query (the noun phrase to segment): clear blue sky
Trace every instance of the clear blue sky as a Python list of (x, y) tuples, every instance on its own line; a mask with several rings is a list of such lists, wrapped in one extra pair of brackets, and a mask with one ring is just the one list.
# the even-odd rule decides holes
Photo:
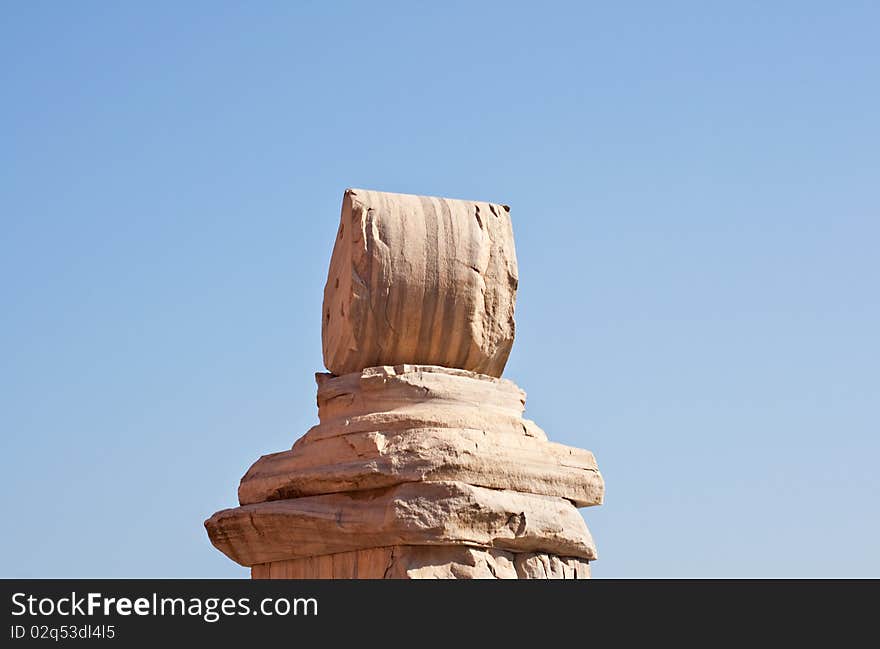
[(500, 3), (142, 2), (3, 2), (0, 6), (0, 195), (2, 506), (0, 577), (228, 577), (248, 574), (210, 546), (201, 522), (217, 509), (235, 505), (238, 479), (259, 455), (287, 448), (316, 421), (314, 372), (321, 370), (320, 298), (346, 186), (497, 201), (511, 205), (520, 267), (518, 334), (506, 375), (528, 391), (527, 413), (557, 441), (593, 449), (607, 480), (607, 504), (583, 511), (600, 547), (595, 577), (880, 577), (880, 260), (880, 5), (874, 2)]

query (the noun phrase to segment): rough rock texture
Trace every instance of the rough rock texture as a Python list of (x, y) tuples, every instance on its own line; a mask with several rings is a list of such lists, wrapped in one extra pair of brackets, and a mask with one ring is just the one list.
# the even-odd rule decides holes
[(526, 396), (513, 382), (461, 370), (434, 366), (401, 365), (368, 368), (362, 371), (338, 377), (323, 373), (315, 374), (318, 385), (317, 401), (320, 424), (311, 428), (294, 446), (306, 444), (316, 440), (359, 432), (383, 431), (388, 432), (418, 428), (467, 428), (535, 437), (546, 441), (547, 436), (534, 422), (522, 418)]
[(344, 196), (340, 222), (324, 292), (322, 319), (323, 354), (325, 366), (334, 374), (343, 375), (374, 366), (413, 363), (459, 368), (500, 377), (514, 340), (514, 309), (518, 275), (509, 207), (489, 203), (351, 189)]
[(522, 436), (518, 437), (481, 430), (417, 428), (393, 433), (367, 432), (319, 440), (292, 450), (264, 456), (249, 469), (239, 486), (239, 499), (242, 504), (328, 493), (356, 491), (393, 486), (405, 482), (460, 481), (479, 486), (563, 497), (582, 507), (601, 504), (605, 488), (591, 452)]
[(262, 457), (248, 470), (239, 487), (240, 507), (218, 512), (205, 523), (212, 543), (237, 563), (254, 567), (254, 577), (439, 578), (588, 578), (588, 562), (597, 556), (593, 541), (576, 507), (601, 504), (605, 487), (592, 453), (550, 442), (534, 423), (522, 418), (526, 394), (512, 382), (459, 369), (414, 365), (372, 367), (340, 377), (317, 373), (319, 422), (288, 450)]
[(314, 496), (265, 502), (216, 512), (205, 524), (212, 543), (233, 560), (247, 567), (261, 563), (391, 545), (464, 545), (524, 552), (542, 552), (591, 560), (596, 557), (595, 547), (583, 519), (571, 503), (563, 498), (487, 489), (458, 482), (405, 483), (385, 490)]
[[(379, 367), (336, 378), (318, 374), (320, 424), (296, 442), (292, 450), (264, 456), (248, 470), (239, 487), (239, 502), (244, 504), (327, 493), (355, 491), (388, 487), (407, 482), (458, 481), (480, 486), (567, 498), (580, 507), (601, 504), (605, 487), (591, 452), (545, 441), (545, 436), (535, 425), (520, 418), (526, 395), (510, 381), (432, 366)], [(389, 416), (394, 415), (394, 427), (388, 427)]]
[(589, 579), (591, 561), (597, 557), (593, 540), (577, 508), (602, 504), (605, 485), (591, 452), (551, 442), (535, 423), (523, 417), (526, 395), (516, 384), (500, 377), (513, 342), (517, 270), (509, 211), (501, 205), (349, 189), (346, 194), (324, 295), (322, 336), (324, 361), (331, 373), (316, 373), (319, 421), (288, 450), (263, 456), (251, 466), (239, 484), (239, 507), (220, 511), (204, 522), (211, 542), (231, 559), (252, 569), (253, 579), (306, 578), (429, 579)]
[(584, 559), (532, 553), (515, 554), (507, 551), (460, 546), (392, 546), (258, 564), (252, 566), (252, 578), (257, 579), (590, 579), (589, 563)]

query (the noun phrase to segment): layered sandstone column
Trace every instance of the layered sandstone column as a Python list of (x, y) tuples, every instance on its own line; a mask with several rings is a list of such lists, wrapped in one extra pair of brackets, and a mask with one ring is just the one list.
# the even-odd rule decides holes
[(591, 452), (552, 443), (535, 423), (523, 417), (526, 393), (501, 376), (513, 339), (517, 269), (508, 207), (492, 204), (354, 190), (346, 193), (324, 296), (322, 328), (325, 363), (332, 373), (317, 373), (319, 422), (288, 450), (261, 457), (247, 472), (239, 485), (239, 507), (218, 512), (205, 522), (212, 543), (234, 561), (252, 568), (253, 578), (586, 578), (597, 550), (578, 508), (601, 504), (605, 487)]

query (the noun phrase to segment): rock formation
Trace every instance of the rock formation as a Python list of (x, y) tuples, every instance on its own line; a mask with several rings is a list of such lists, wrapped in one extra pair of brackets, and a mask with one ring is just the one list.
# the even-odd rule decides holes
[(343, 375), (369, 367), (409, 363), (457, 368), (500, 377), (514, 339), (514, 305), (518, 276), (508, 207), (485, 203), (349, 189), (343, 200), (342, 214), (325, 289), (322, 330), (324, 364), (332, 374)]
[(513, 342), (517, 267), (508, 207), (495, 204), (357, 190), (347, 190), (324, 293), (322, 328), (324, 362), (331, 373), (316, 373), (319, 422), (288, 450), (261, 457), (239, 483), (239, 507), (214, 513), (205, 523), (211, 542), (234, 561), (252, 568), (252, 578), (588, 578), (596, 546), (577, 508), (601, 504), (605, 486), (591, 452), (550, 442), (537, 424), (523, 417), (525, 393), (509, 380), (500, 378)]

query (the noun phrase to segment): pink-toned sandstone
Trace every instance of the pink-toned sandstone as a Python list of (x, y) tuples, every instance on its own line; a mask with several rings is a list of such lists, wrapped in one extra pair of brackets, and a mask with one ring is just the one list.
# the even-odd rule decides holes
[(513, 342), (517, 271), (509, 208), (496, 204), (358, 190), (346, 191), (324, 296), (322, 333), (325, 364), (331, 373), (316, 374), (319, 421), (287, 450), (263, 456), (250, 467), (239, 484), (239, 506), (217, 512), (204, 523), (212, 544), (234, 561), (251, 568), (253, 579), (428, 578), (589, 579), (590, 562), (598, 558), (593, 540), (577, 508), (602, 504), (605, 486), (592, 452), (555, 443), (533, 422), (523, 417), (526, 395), (514, 382), (500, 378)]

